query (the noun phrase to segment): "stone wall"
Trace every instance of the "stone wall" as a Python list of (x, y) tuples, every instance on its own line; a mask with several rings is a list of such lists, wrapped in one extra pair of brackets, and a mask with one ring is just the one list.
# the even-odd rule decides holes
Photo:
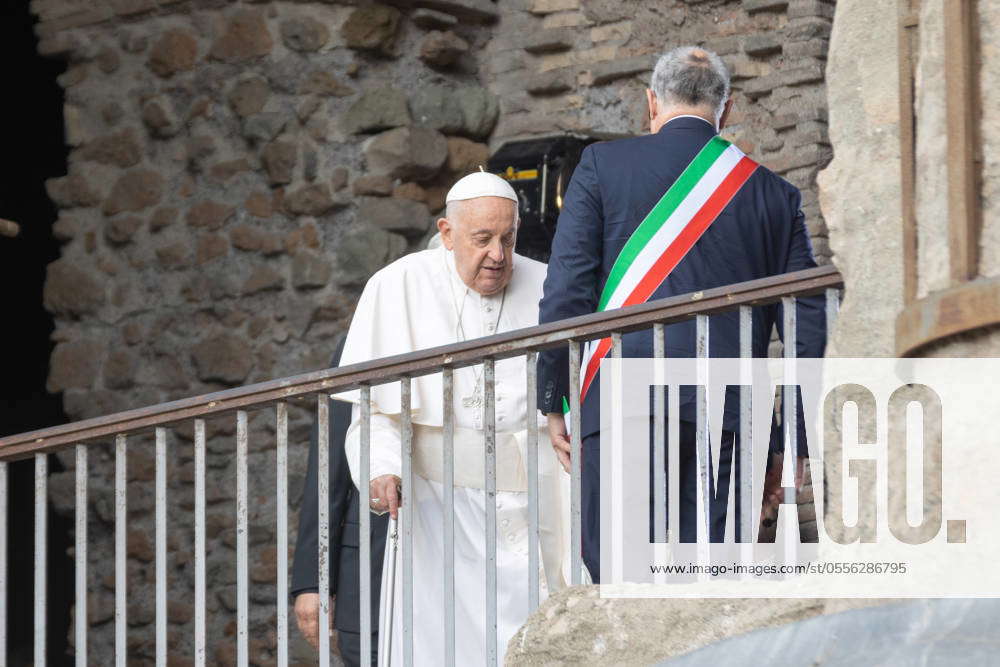
[[(44, 301), (58, 322), (48, 390), (63, 393), (67, 415), (79, 419), (325, 367), (365, 281), (376, 269), (423, 244), (453, 178), (484, 162), (498, 111), (497, 99), (478, 83), (476, 56), (487, 40), (490, 11), (453, 14), (367, 3), (305, 4), (94, 2), (78, 3), (36, 2), (43, 51), (70, 61), (63, 79), (70, 173), (47, 184), (60, 212), (54, 231), (64, 243), (61, 258), (49, 267)], [(208, 423), (208, 626), (210, 661), (228, 665), (235, 655), (234, 423), (226, 419)], [(273, 416), (258, 413), (251, 421), (251, 651), (254, 664), (273, 663), (275, 586)], [(193, 576), (193, 452), (189, 430), (182, 429), (170, 438), (169, 560), (171, 656), (180, 665), (192, 652)], [(130, 655), (140, 662), (153, 657), (153, 459), (149, 440), (135, 440), (129, 456)], [(110, 448), (96, 448), (91, 463), (91, 657), (96, 664), (108, 664), (113, 646), (113, 469)], [(291, 498), (298, 504), (305, 464), (308, 414), (292, 414)], [(65, 511), (72, 511), (72, 471), (54, 477), (52, 500)]]
[(501, 3), (502, 20), (482, 59), (482, 75), (500, 97), (503, 110), (493, 143), (509, 137), (561, 131), (598, 136), (629, 135), (649, 130), (644, 92), (656, 57), (667, 49), (686, 44), (704, 45), (721, 55), (732, 73), (736, 105), (725, 134), (752, 157), (789, 180), (803, 191), (803, 206), (816, 253), (822, 263), (830, 260), (826, 226), (819, 208), (815, 184), (816, 174), (832, 157), (827, 131), (824, 70), (835, 3), (816, 0), (688, 0), (625, 2), (613, 0), (525, 0)]
[[(643, 90), (656, 54), (682, 43), (700, 43), (719, 52), (732, 68), (739, 103), (727, 135), (758, 160), (799, 186), (817, 254), (826, 262), (830, 255), (813, 181), (829, 157), (823, 72), (833, 4), (814, 0), (503, 0), (396, 0), (382, 4), (356, 0), (257, 3), (222, 0), (33, 0), (43, 54), (66, 59), (66, 135), (70, 150), (68, 174), (47, 183), (60, 212), (53, 231), (64, 244), (61, 258), (49, 267), (44, 301), (57, 320), (49, 389), (63, 394), (67, 415), (79, 419), (325, 367), (366, 279), (378, 268), (425, 243), (448, 186), (457, 176), (477, 168), (505, 139), (565, 131), (610, 137), (644, 131)], [(220, 419), (208, 423), (209, 660), (228, 665), (235, 652), (234, 422)], [(274, 662), (275, 590), (273, 416), (251, 415), (250, 493), (251, 659), (256, 665)], [(193, 455), (189, 428), (170, 434), (169, 552), (171, 658), (177, 665), (189, 661), (193, 633)], [(149, 439), (134, 438), (129, 458), (130, 655), (141, 664), (153, 657), (153, 456)], [(90, 607), (92, 662), (108, 663), (113, 644), (113, 459), (110, 447), (95, 447), (91, 456)], [(309, 414), (292, 410), (291, 501), (294, 510), (301, 494)], [(61, 511), (72, 512), (73, 460), (62, 454), (68, 471), (52, 478), (52, 500)], [(293, 654), (306, 661), (310, 652), (299, 643)]]

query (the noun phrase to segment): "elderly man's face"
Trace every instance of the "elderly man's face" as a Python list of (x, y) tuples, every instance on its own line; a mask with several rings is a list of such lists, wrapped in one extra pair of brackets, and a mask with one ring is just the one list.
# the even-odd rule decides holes
[(503, 197), (487, 196), (458, 202), (453, 209), (452, 218), (440, 218), (437, 223), (444, 246), (454, 252), (456, 267), (460, 277), (467, 286), (483, 295), (492, 295), (502, 290), (509, 283), (513, 268), (513, 251), (517, 233), (516, 203)]

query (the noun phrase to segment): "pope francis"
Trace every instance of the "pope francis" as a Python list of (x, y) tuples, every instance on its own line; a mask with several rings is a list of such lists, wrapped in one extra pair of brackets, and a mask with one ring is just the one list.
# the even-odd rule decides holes
[[(519, 220), (517, 195), (506, 181), (489, 173), (473, 173), (458, 181), (448, 193), (445, 216), (437, 221), (442, 246), (411, 254), (380, 270), (369, 280), (360, 299), (344, 346), (342, 366), (536, 325), (546, 265), (513, 253)], [(401, 435), (399, 383), (373, 387), (370, 471), (373, 512), (413, 512), (413, 664), (438, 665), (444, 658), (444, 585), (442, 437), (443, 412), (441, 375), (413, 378), (411, 400), (413, 431), (413, 488), (401, 490)], [(486, 507), (483, 414), (484, 383), (481, 365), (457, 370), (454, 377), (455, 638), (455, 664), (483, 664), (487, 654), (486, 601)], [(495, 392), (497, 444), (497, 656), (505, 655), (507, 643), (529, 613), (528, 515), (525, 434), (527, 428), (544, 429), (538, 414), (526, 414), (526, 362), (520, 357), (497, 362)], [(564, 546), (562, 472), (551, 447), (539, 447), (541, 596), (564, 585), (562, 569)], [(380, 634), (391, 650), (380, 652), (380, 664), (402, 663), (402, 584), (382, 580), (395, 599), (381, 607)], [(355, 484), (359, 483), (360, 437), (358, 405), (344, 445)], [(396, 550), (395, 572), (402, 572), (402, 555)], [(391, 549), (386, 549), (386, 572), (390, 572)], [(340, 396), (357, 403), (357, 392)]]

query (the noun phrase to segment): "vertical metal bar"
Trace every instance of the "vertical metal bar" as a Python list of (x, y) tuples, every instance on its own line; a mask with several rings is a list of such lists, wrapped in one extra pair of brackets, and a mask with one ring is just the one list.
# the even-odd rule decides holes
[(8, 508), (8, 463), (0, 460), (0, 665), (6, 665), (7, 647), (7, 597), (8, 591), (7, 576)]
[(527, 456), (529, 540), (528, 546), (529, 560), (529, 611), (536, 609), (539, 603), (540, 593), (539, 570), (539, 481), (538, 456), (537, 367), (537, 352), (527, 352), (526, 357), (526, 448)]
[(194, 658), (196, 667), (205, 667), (206, 657), (206, 522), (205, 518), (206, 496), (206, 440), (205, 421), (197, 418), (194, 422), (195, 508), (195, 550), (194, 554), (195, 564), (195, 591), (194, 630), (195, 637)]
[(115, 659), (116, 667), (126, 667), (127, 661), (127, 439), (125, 434), (118, 434), (116, 438), (115, 453), (115, 624)]
[(703, 514), (704, 538), (705, 544), (711, 541), (711, 447), (710, 427), (709, 422), (707, 362), (710, 354), (710, 340), (709, 315), (696, 315), (696, 356), (699, 360), (698, 365), (698, 382), (696, 394), (696, 421), (699, 479), (701, 483), (701, 495), (703, 503)]
[(826, 311), (827, 333), (828, 342), (833, 336), (836, 323), (839, 316), (840, 300), (840, 291), (836, 288), (830, 288), (826, 290)]
[[(569, 365), (571, 453), (571, 498), (570, 502), (571, 516), (571, 585), (578, 585), (582, 583), (582, 526), (581, 503), (582, 496), (581, 439), (581, 377), (581, 350), (578, 341), (569, 341)], [(592, 573), (595, 578), (600, 576), (600, 573)]]
[(486, 546), (486, 633), (487, 665), (496, 665), (498, 657), (497, 652), (497, 536), (496, 493), (497, 489), (496, 468), (495, 375), (495, 360), (488, 358), (484, 360), (483, 378), (485, 393), (484, 415), (485, 447), (485, 498), (486, 520), (485, 530)]
[(413, 554), (412, 543), (413, 515), (415, 508), (413, 493), (412, 454), (412, 446), (413, 434), (411, 408), (411, 379), (405, 376), (401, 381), (401, 398), (402, 474), (403, 500), (402, 519), (403, 579), (402, 602), (403, 661), (404, 667), (411, 667), (413, 663)]
[(360, 390), (360, 433), (361, 439), (360, 458), (359, 525), (359, 575), (360, 649), (359, 653), (367, 665), (372, 651), (371, 646), (372, 631), (371, 626), (371, 549), (370, 512), (370, 456), (371, 434), (371, 387), (365, 384)]
[[(785, 487), (785, 502), (793, 505), (797, 503), (797, 489), (794, 481), (798, 463), (797, 412), (797, 383), (795, 361), (797, 354), (797, 317), (795, 297), (782, 297), (784, 324), (783, 356), (785, 360), (783, 408), (783, 422), (787, 446), (784, 458), (784, 471), (790, 474), (791, 484)], [(785, 562), (791, 562), (798, 539), (799, 531), (797, 525), (794, 531), (786, 531), (786, 543)], [(786, 473), (782, 477), (789, 477)]]
[(156, 656), (157, 667), (167, 667), (167, 575), (166, 569), (167, 549), (166, 539), (167, 509), (167, 483), (166, 432), (165, 428), (155, 428), (155, 533), (156, 537), (155, 560)]
[(752, 399), (753, 315), (751, 306), (740, 306), (740, 414), (739, 451), (732, 454), (739, 457), (740, 472), (738, 493), (741, 504), (740, 521), (740, 541), (753, 543), (753, 520), (752, 516), (753, 476), (752, 456), (753, 442), (752, 419)]
[(329, 667), (330, 661), (330, 611), (329, 550), (330, 527), (329, 519), (329, 398), (327, 393), (319, 393), (317, 397), (317, 478), (318, 554), (317, 564), (318, 570), (317, 574), (319, 599), (319, 663), (321, 667)]
[(664, 381), (662, 360), (665, 356), (665, 325), (657, 323), (653, 328), (653, 355), (656, 360), (655, 364), (653, 393), (654, 397), (653, 471), (653, 505), (654, 539), (656, 543), (666, 543), (666, 511), (665, 452), (666, 426)]
[(288, 496), (288, 467), (287, 463), (288, 445), (288, 421), (287, 404), (279, 401), (276, 405), (276, 467), (277, 541), (277, 661), (278, 667), (287, 667), (288, 661)]
[(446, 367), (442, 369), (443, 433), (443, 474), (444, 514), (443, 518), (444, 580), (444, 613), (445, 653), (444, 665), (455, 665), (455, 619), (454, 534), (455, 524), (454, 489), (454, 368)]
[[(88, 448), (84, 445), (76, 445), (75, 551), (75, 558), (75, 662), (78, 667), (85, 667), (87, 663), (87, 610), (87, 509), (88, 487)], [(0, 664), (4, 655), (0, 652)]]
[(247, 412), (240, 409), (237, 413), (236, 451), (236, 515), (237, 577), (237, 664), (243, 667), (249, 663), (248, 613), (248, 463), (248, 427)]
[(34, 664), (40, 666), (46, 665), (46, 656), (47, 566), (47, 477), (48, 473), (47, 454), (35, 454), (35, 526), (34, 601)]

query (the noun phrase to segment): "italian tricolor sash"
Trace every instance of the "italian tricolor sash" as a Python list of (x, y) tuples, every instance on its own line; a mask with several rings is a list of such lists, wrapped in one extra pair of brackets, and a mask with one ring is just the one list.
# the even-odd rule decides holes
[[(716, 136), (705, 145), (631, 235), (614, 263), (599, 300), (598, 312), (646, 302), (718, 216), (756, 169), (758, 165), (728, 141)], [(581, 372), (581, 402), (585, 398), (603, 359), (611, 349), (611, 338), (589, 341), (584, 350)]]

